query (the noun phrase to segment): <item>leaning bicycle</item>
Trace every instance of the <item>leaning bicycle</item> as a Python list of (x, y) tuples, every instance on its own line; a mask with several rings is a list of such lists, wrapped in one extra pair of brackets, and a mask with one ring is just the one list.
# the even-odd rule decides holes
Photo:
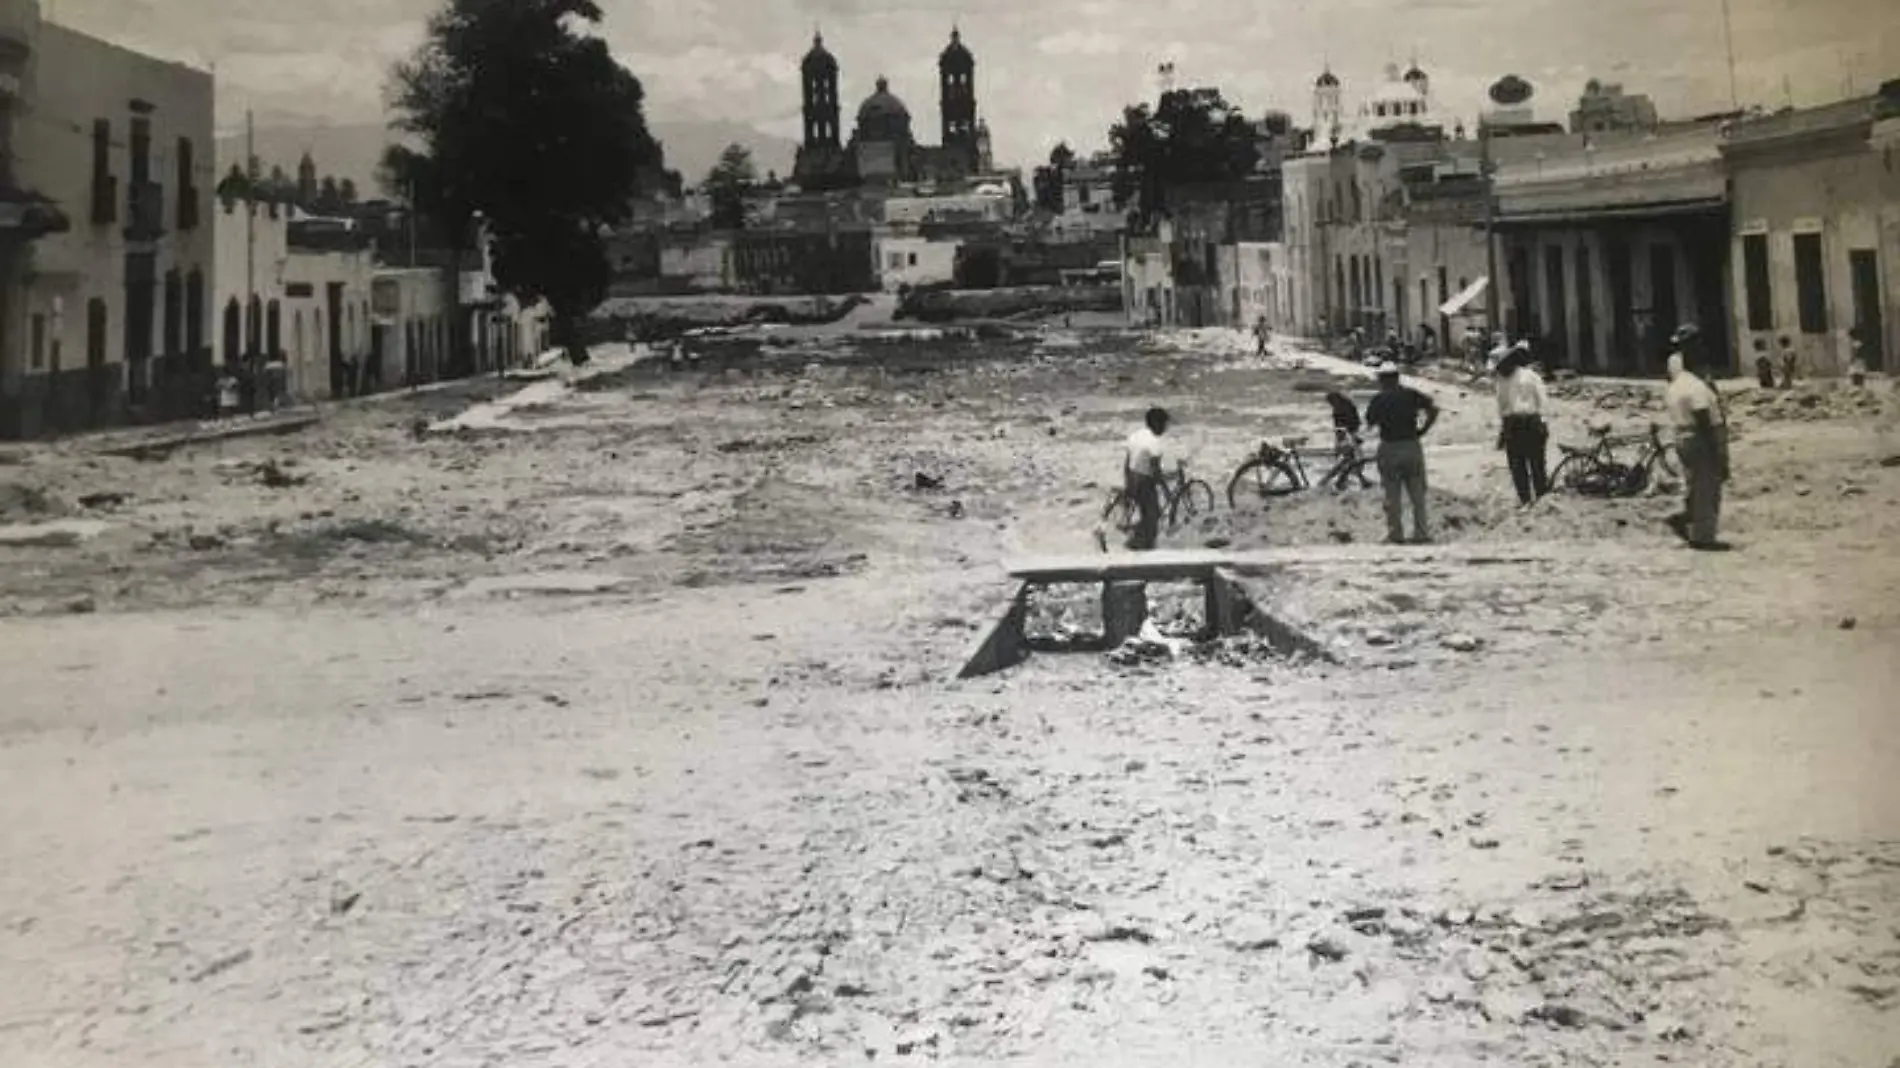
[[(1551, 487), (1586, 496), (1609, 497), (1631, 497), (1645, 492), (1655, 481), (1655, 472), (1659, 469), (1672, 478), (1680, 476), (1670, 454), (1672, 450), (1662, 439), (1660, 426), (1652, 422), (1646, 434), (1615, 435), (1610, 424), (1595, 424), (1588, 429), (1593, 442), (1586, 446), (1558, 445), (1563, 457), (1550, 475)], [(1637, 448), (1634, 460), (1622, 460), (1617, 450)]]
[[(1191, 522), (1201, 514), (1212, 514), (1216, 506), (1213, 491), (1205, 481), (1188, 476), (1186, 462), (1179, 462), (1173, 471), (1163, 475), (1159, 486), (1163, 516), (1170, 532), (1184, 522)], [(1127, 487), (1123, 486), (1111, 492), (1102, 514), (1104, 520), (1123, 532), (1133, 530), (1140, 512)]]
[[(1362, 440), (1342, 429), (1336, 432), (1335, 449), (1328, 454), (1303, 449), (1310, 439), (1305, 437), (1286, 437), (1278, 444), (1263, 442), (1250, 457), (1239, 466), (1229, 480), (1226, 493), (1231, 507), (1238, 508), (1241, 495), (1248, 494), (1266, 500), (1301, 492), (1317, 484), (1344, 491), (1355, 479), (1362, 489), (1372, 485), (1366, 473), (1371, 461), (1364, 451)], [(1309, 479), (1302, 454), (1318, 457), (1331, 457), (1334, 461), (1317, 483)]]

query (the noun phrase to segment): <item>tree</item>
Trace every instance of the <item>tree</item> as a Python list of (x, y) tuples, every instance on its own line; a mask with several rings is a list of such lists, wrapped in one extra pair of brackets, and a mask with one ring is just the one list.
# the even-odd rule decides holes
[(358, 202), (358, 191), (353, 179), (345, 177), (338, 183), (338, 192), (339, 202), (342, 207), (347, 209), (356, 206)]
[(722, 229), (741, 229), (744, 225), (744, 194), (756, 182), (756, 172), (749, 149), (735, 143), (727, 146), (709, 172), (705, 184), (711, 203), (713, 226)]
[(305, 210), (312, 210), (316, 213), (327, 215), (336, 213), (342, 206), (340, 190), (337, 179), (333, 176), (327, 176), (322, 179), (313, 205), (304, 205)]
[(1238, 179), (1252, 173), (1256, 159), (1254, 128), (1237, 109), (1228, 104), (1216, 88), (1171, 90), (1163, 93), (1154, 110), (1143, 104), (1125, 108), (1122, 120), (1110, 128), (1114, 194), (1119, 204), (1132, 205), (1132, 213), (1141, 225), (1149, 224), (1162, 213), (1165, 191), (1178, 185)]
[(644, 90), (636, 77), (615, 61), (603, 40), (592, 32), (603, 16), (595, 0), (449, 0), (430, 18), (424, 43), (392, 72), (392, 127), (415, 142), (415, 148), (393, 146), (384, 154), (382, 180), (394, 181), (456, 262), (472, 237), (478, 212), (491, 238), (498, 286), (527, 303), (542, 298), (550, 305), (554, 337), (575, 364), (587, 361), (580, 325), (605, 296), (612, 275), (602, 233), (629, 219), (643, 171), (661, 164), (661, 153), (643, 118)]

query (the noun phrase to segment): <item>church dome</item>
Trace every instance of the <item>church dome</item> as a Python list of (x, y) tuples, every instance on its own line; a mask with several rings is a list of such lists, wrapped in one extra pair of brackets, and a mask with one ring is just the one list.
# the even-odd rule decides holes
[(836, 73), (838, 66), (836, 59), (824, 46), (822, 35), (814, 33), (813, 45), (803, 59), (802, 68), (806, 73)]
[(1414, 62), (1404, 75), (1404, 81), (1409, 84), (1421, 82), (1428, 80), (1427, 74)]
[(876, 91), (864, 100), (858, 111), (858, 121), (861, 125), (889, 120), (900, 120), (908, 124), (911, 116), (905, 104), (889, 91), (888, 79), (881, 76), (876, 81)]
[(1327, 67), (1317, 79), (1315, 84), (1316, 88), (1337, 88), (1340, 84), (1339, 79)]

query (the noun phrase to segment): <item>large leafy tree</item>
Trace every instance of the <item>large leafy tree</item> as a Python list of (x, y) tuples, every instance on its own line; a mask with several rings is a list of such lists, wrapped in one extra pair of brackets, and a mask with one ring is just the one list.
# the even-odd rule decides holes
[(1117, 202), (1130, 207), (1139, 224), (1148, 224), (1160, 214), (1166, 189), (1185, 184), (1238, 179), (1252, 173), (1256, 160), (1255, 132), (1242, 113), (1226, 101), (1217, 88), (1167, 90), (1152, 109), (1146, 103), (1125, 108), (1122, 119), (1110, 128), (1110, 144), (1115, 167), (1113, 181)]
[(758, 179), (750, 150), (739, 144), (727, 145), (708, 174), (705, 185), (711, 204), (713, 226), (723, 229), (741, 229), (744, 224), (744, 201), (746, 192)]
[(498, 285), (526, 301), (545, 297), (552, 311), (555, 338), (576, 364), (588, 358), (579, 325), (605, 297), (612, 273), (602, 234), (628, 218), (643, 175), (656, 171), (662, 155), (644, 120), (642, 85), (592, 32), (603, 16), (594, 0), (448, 0), (430, 20), (425, 42), (392, 72), (393, 124), (415, 147), (394, 146), (384, 157), (383, 182), (400, 190), (452, 251), (466, 246), (479, 213), (492, 239)]

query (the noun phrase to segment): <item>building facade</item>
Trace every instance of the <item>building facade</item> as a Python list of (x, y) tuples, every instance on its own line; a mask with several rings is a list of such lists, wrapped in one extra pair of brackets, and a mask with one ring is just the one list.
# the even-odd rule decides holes
[(1615, 83), (1606, 84), (1594, 78), (1588, 81), (1575, 109), (1569, 114), (1569, 128), (1572, 133), (1601, 133), (1615, 131), (1645, 131), (1657, 128), (1660, 118), (1653, 102), (1647, 95), (1626, 93), (1622, 85)]
[(0, 89), (7, 167), (0, 188), (0, 437), (32, 437), (195, 412), (209, 389), (211, 350), (208, 316), (215, 285), (213, 235), (213, 81), (209, 73), (125, 49), (43, 20), (33, 0), (9, 0), (0, 9)]
[(1731, 242), (1733, 330), (1745, 361), (1758, 351), (1781, 353), (1784, 338), (1804, 374), (1843, 373), (1859, 341), (1860, 356), (1872, 370), (1899, 370), (1900, 262), (1900, 91), (1885, 98), (1869, 97), (1744, 121), (1731, 127), (1722, 149), (1729, 173), (1734, 227)]
[(938, 56), (938, 109), (940, 140), (936, 146), (919, 142), (910, 111), (882, 75), (876, 79), (874, 92), (860, 103), (848, 140), (842, 125), (838, 62), (818, 33), (800, 64), (803, 134), (792, 180), (806, 191), (861, 187), (885, 187), (921, 181), (947, 183), (990, 172), (989, 129), (978, 113), (974, 55), (953, 27), (949, 42)]
[(1686, 322), (1700, 326), (1711, 354), (1729, 353), (1727, 283), (1728, 207), (1718, 125), (1708, 122), (1651, 135), (1595, 136), (1568, 141), (1563, 149), (1499, 164), (1497, 175), (1500, 293), (1509, 334), (1531, 339), (1548, 364), (1592, 372), (1651, 374), (1661, 371), (1672, 331)]

